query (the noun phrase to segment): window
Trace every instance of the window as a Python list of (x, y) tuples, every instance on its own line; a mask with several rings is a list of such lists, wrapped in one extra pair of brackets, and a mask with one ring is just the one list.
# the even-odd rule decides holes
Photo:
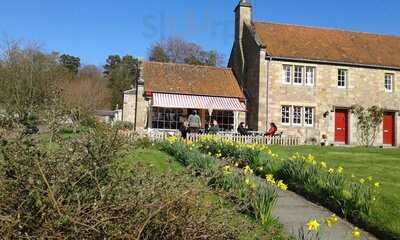
[(348, 74), (347, 70), (343, 69), (339, 69), (338, 72), (338, 87), (341, 88), (346, 88), (347, 86), (347, 82)]
[(283, 76), (282, 80), (284, 84), (291, 84), (292, 80), (292, 66), (288, 65), (284, 65), (283, 68), (283, 73), (282, 77)]
[(296, 106), (294, 106), (293, 109), (293, 125), (301, 125), (302, 121), (302, 107)]
[(282, 124), (285, 125), (289, 125), (290, 123), (290, 107), (288, 106), (282, 106)]
[(385, 79), (384, 83), (385, 91), (388, 92), (392, 92), (393, 90), (394, 74), (385, 74)]
[(217, 111), (215, 110), (212, 112), (211, 119), (208, 113), (207, 115), (206, 122), (208, 123), (214, 120), (216, 120), (220, 129), (221, 130), (228, 131), (233, 130), (234, 126), (234, 113), (231, 111)]
[(182, 115), (182, 110), (180, 109), (171, 109), (159, 108), (155, 107), (153, 108), (152, 109), (152, 128), (159, 129), (179, 129), (179, 120)]
[(303, 82), (303, 67), (301, 66), (295, 66), (294, 69), (294, 84), (301, 85)]
[(306, 126), (313, 126), (314, 122), (313, 119), (314, 121), (314, 109), (311, 107), (305, 107), (304, 110), (304, 121)]
[(315, 67), (306, 67), (306, 75), (305, 84), (309, 86), (313, 86), (315, 81)]

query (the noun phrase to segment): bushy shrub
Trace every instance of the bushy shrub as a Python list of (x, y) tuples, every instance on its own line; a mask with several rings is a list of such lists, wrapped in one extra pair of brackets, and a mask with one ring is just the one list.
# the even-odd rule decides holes
[(114, 126), (119, 129), (122, 130), (133, 130), (133, 123), (125, 121), (118, 121), (114, 123)]
[(18, 239), (22, 238), (39, 239), (59, 238), (78, 239), (191, 239), (197, 238), (216, 239), (237, 239), (241, 231), (225, 224), (222, 220), (218, 221), (216, 206), (201, 206), (201, 193), (193, 190), (189, 179), (169, 173), (161, 175), (139, 165), (128, 168), (119, 163), (125, 141), (116, 130), (98, 122), (97, 126), (73, 140), (60, 140), (58, 148), (49, 150), (38, 145), (44, 145), (30, 138), (10, 142), (1, 147), (0, 160), (0, 237), (7, 239)]

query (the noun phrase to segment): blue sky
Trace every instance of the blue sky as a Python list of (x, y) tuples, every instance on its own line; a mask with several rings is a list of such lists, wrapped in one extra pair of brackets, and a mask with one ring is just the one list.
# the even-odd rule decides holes
[[(98, 0), (4, 0), (1, 5), (3, 11), (0, 15), (0, 33), (2, 37), (26, 41), (34, 41), (40, 43), (46, 51), (54, 51), (79, 56), (84, 64), (93, 64), (100, 65), (104, 63), (107, 56), (111, 54), (130, 54), (136, 56), (146, 57), (149, 47), (155, 42), (163, 38), (171, 36), (178, 36), (201, 45), (208, 50), (218, 50), (228, 59), (233, 40), (234, 20), (233, 10), (239, 0)], [(345, 29), (366, 32), (373, 32), (400, 36), (400, 0), (334, 0), (330, 1), (322, 0), (287, 0), (283, 1), (261, 0), (252, 0), (254, 19), (277, 22)]]

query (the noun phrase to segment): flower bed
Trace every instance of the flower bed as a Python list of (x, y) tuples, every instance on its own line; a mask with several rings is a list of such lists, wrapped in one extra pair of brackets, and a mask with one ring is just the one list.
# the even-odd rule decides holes
[(208, 136), (203, 138), (192, 147), (199, 148), (202, 152), (230, 161), (232, 165), (242, 168), (249, 165), (254, 170), (256, 175), (263, 177), (265, 176), (267, 181), (270, 181), (272, 176), (285, 181), (291, 189), (326, 206), (335, 212), (357, 223), (368, 224), (367, 218), (371, 215), (371, 208), (374, 204), (378, 195), (379, 182), (372, 182), (372, 178), (368, 179), (359, 179), (347, 177), (343, 174), (344, 168), (331, 168), (324, 162), (318, 161), (312, 156), (302, 156), (297, 154), (287, 159), (281, 159), (268, 148), (263, 145), (249, 145), (220, 139), (217, 137)]
[[(228, 198), (238, 207), (240, 211), (253, 215), (263, 226), (268, 227), (276, 225), (276, 221), (272, 216), (271, 212), (276, 202), (277, 196), (277, 184), (267, 184), (258, 177), (254, 176), (253, 172), (249, 166), (242, 170), (232, 166), (226, 165), (212, 156), (202, 153), (191, 145), (180, 142), (175, 138), (171, 137), (165, 142), (160, 143), (161, 150), (169, 154), (182, 164), (192, 169), (195, 175), (202, 176), (208, 180), (208, 184), (212, 187), (224, 190)], [(278, 186), (282, 188), (284, 185), (281, 181)]]

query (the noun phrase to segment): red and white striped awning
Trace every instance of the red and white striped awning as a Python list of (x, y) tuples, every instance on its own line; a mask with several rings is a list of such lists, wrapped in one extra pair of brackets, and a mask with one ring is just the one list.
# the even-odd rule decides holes
[(171, 94), (161, 93), (152, 93), (152, 107), (173, 108), (201, 109), (214, 110), (219, 110), (236, 111), (243, 112), (247, 110), (245, 104), (240, 102), (238, 98), (220, 97), (203, 96), (189, 95)]

